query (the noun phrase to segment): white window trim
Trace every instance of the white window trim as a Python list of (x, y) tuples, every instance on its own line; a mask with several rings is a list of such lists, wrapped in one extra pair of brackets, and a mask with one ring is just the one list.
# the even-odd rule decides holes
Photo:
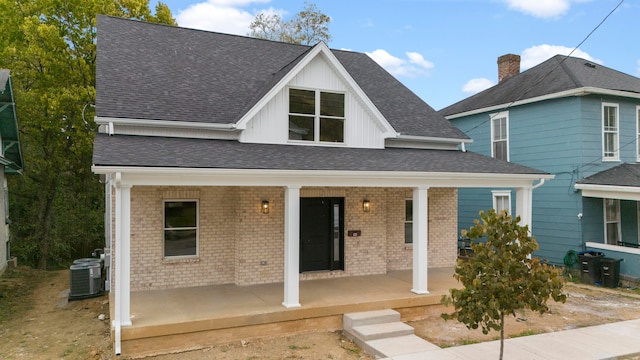
[[(165, 199), (163, 200), (162, 237), (162, 257), (164, 260), (187, 259), (199, 258), (199, 239), (200, 227), (199, 223), (200, 219), (199, 212), (199, 199)], [(165, 256), (165, 238), (164, 231), (169, 228), (165, 228), (165, 212), (166, 206), (164, 205), (168, 202), (196, 202), (196, 228), (195, 226), (196, 234), (196, 253), (193, 255), (169, 256)], [(192, 229), (190, 228), (183, 228), (186, 229)]]
[(636, 106), (636, 150), (637, 162), (640, 162), (640, 106)]
[[(619, 241), (622, 241), (621, 223), (620, 204), (620, 199), (603, 199), (603, 212), (604, 234), (603, 244), (608, 244), (608, 240), (607, 225), (612, 222), (616, 222), (617, 224), (617, 237)], [(616, 214), (617, 212), (617, 217), (615, 221), (611, 221), (611, 222), (607, 221), (607, 210), (606, 201), (609, 200), (614, 200), (616, 204), (617, 209)], [(616, 244), (609, 244), (610, 245), (618, 245)]]
[(512, 214), (511, 209), (511, 191), (509, 190), (492, 190), (493, 210), (494, 208), (498, 214), (499, 212), (497, 208), (497, 198), (500, 197), (507, 197), (508, 199), (508, 205), (509, 203), (507, 210), (509, 215), (511, 215)]
[[(348, 99), (347, 93), (345, 91), (331, 90), (316, 88), (312, 88), (296, 86), (287, 87), (286, 97), (287, 115), (287, 142), (295, 144), (308, 144), (330, 146), (345, 147), (347, 142), (347, 121)], [(290, 111), (290, 89), (310, 91), (314, 91), (315, 95), (315, 114), (313, 115), (314, 119), (314, 141), (304, 140), (295, 140), (289, 139), (289, 135), (288, 116), (293, 114)], [(343, 142), (332, 142), (320, 141), (320, 97), (322, 92), (329, 93), (340, 94), (344, 95), (344, 117), (322, 116), (326, 118), (339, 119), (343, 120)], [(301, 114), (300, 115), (308, 116), (311, 114)]]
[[(614, 161), (619, 161), (620, 157), (619, 151), (620, 147), (620, 138), (619, 134), (620, 128), (620, 118), (619, 105), (615, 103), (609, 103), (603, 102), (601, 108), (601, 115), (602, 141), (602, 156), (603, 162)], [(616, 110), (616, 128), (615, 132), (609, 131), (605, 133), (604, 119), (604, 111), (605, 107), (614, 107)], [(614, 133), (616, 137), (616, 146), (615, 153), (613, 157), (605, 157), (605, 134), (607, 133)]]
[(406, 225), (409, 223), (413, 224), (413, 220), (409, 221), (407, 221), (406, 217), (406, 213), (407, 201), (413, 201), (413, 198), (405, 198), (404, 203), (403, 201), (404, 215), (404, 223), (403, 221), (404, 227), (403, 241), (405, 246), (413, 246), (413, 235), (412, 233), (412, 238), (410, 243), (406, 242)]
[(510, 155), (509, 132), (509, 112), (507, 111), (502, 112), (490, 114), (490, 129), (491, 137), (490, 141), (491, 153), (491, 157), (495, 158), (494, 149), (494, 121), (500, 119), (505, 118), (506, 138), (506, 149), (507, 157), (506, 161), (510, 161)]

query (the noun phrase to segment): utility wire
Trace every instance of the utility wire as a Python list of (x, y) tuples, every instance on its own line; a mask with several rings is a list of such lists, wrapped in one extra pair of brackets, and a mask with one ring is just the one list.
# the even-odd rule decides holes
[(528, 87), (519, 97), (514, 100), (510, 102), (503, 108), (502, 108), (488, 119), (483, 121), (465, 132), (468, 134), (474, 130), (482, 126), (488, 122), (493, 120), (499, 113), (508, 110), (515, 103), (525, 97), (529, 90), (534, 88), (548, 77), (552, 73), (583, 44), (588, 40), (591, 36), (612, 14), (623, 4), (625, 0), (621, 0), (600, 22), (595, 28), (591, 30), (587, 36), (576, 46), (572, 50), (569, 54), (564, 57), (561, 61), (546, 74), (541, 78), (532, 86)]

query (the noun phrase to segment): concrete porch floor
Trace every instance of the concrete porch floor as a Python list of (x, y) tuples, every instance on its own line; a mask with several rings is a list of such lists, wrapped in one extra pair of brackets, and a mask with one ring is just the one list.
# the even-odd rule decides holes
[(342, 317), (343, 313), (391, 308), (400, 311), (403, 321), (417, 319), (440, 309), (440, 297), (452, 288), (459, 286), (453, 275), (453, 267), (428, 269), (428, 295), (419, 295), (412, 293), (412, 271), (393, 271), (386, 274), (300, 281), (300, 307), (287, 309), (282, 304), (284, 291), (282, 283), (246, 286), (226, 285), (132, 292), (131, 297), (132, 326), (122, 327), (122, 354), (140, 356), (199, 348), (243, 340), (316, 331), (333, 331), (342, 329)]

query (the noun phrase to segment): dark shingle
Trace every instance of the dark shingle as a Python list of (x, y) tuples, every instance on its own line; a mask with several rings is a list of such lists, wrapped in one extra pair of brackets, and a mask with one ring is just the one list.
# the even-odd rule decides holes
[[(311, 47), (244, 37), (154, 24), (103, 16), (98, 16), (98, 23), (96, 86), (96, 115), (103, 117), (200, 122), (228, 124), (235, 123), (275, 85)], [(467, 139), (465, 135), (363, 53), (339, 51), (333, 50), (334, 54), (396, 131), (406, 135)]]
[(640, 164), (636, 163), (624, 163), (612, 168), (595, 174), (579, 181), (576, 183), (581, 184), (603, 185), (616, 186), (640, 187)]
[(374, 149), (241, 143), (236, 141), (200, 139), (155, 137), (97, 134), (95, 138), (93, 164), (99, 166), (125, 166), (148, 167), (246, 169), (313, 170), (435, 172), (520, 174), (546, 174), (540, 171), (512, 163), (502, 161), (469, 152), (437, 150), (386, 148), (388, 149)]
[(636, 93), (640, 93), (640, 79), (592, 62), (580, 58), (557, 55), (548, 60), (477, 94), (444, 108), (439, 111), (440, 115), (447, 116), (497, 105), (508, 104), (512, 102), (584, 87), (591, 87), (609, 90), (617, 90)]

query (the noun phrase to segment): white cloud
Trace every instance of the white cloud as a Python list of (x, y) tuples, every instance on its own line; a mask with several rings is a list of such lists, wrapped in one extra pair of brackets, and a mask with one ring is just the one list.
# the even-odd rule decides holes
[(429, 76), (429, 71), (435, 66), (432, 62), (425, 60), (423, 56), (416, 52), (405, 52), (406, 60), (389, 54), (386, 50), (378, 49), (374, 51), (365, 53), (394, 76), (399, 76), (413, 78), (420, 76)]
[[(208, 0), (203, 2), (193, 4), (181, 11), (176, 16), (176, 20), (181, 27), (220, 32), (241, 35), (247, 35), (249, 32), (249, 25), (257, 13), (251, 12), (241, 8), (255, 3), (258, 4), (267, 3), (271, 0)], [(270, 8), (257, 11), (264, 11), (268, 13), (276, 13), (281, 14), (285, 11)]]
[(507, 4), (509, 8), (535, 17), (544, 18), (556, 18), (562, 16), (569, 10), (571, 3), (578, 2), (583, 2), (586, 0), (502, 0)]
[[(524, 50), (521, 55), (521, 69), (522, 71), (537, 65), (556, 55), (569, 55), (573, 49), (568, 47), (563, 46), (543, 44), (541, 45), (533, 46)], [(577, 48), (571, 55), (573, 57), (579, 57), (599, 64), (603, 64), (603, 61), (593, 57), (589, 54)]]
[(476, 78), (470, 80), (463, 86), (462, 91), (469, 94), (474, 94), (482, 91), (495, 85), (494, 81), (484, 78)]

